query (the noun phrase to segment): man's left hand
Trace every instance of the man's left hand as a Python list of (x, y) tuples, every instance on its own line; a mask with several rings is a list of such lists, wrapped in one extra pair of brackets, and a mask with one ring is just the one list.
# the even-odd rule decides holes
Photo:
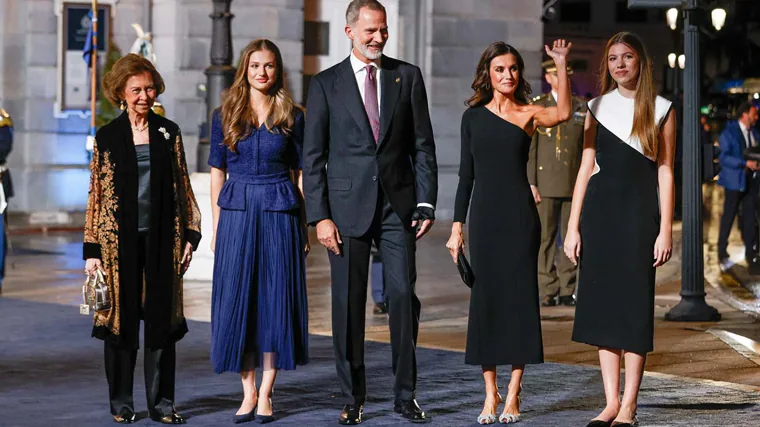
[(423, 236), (432, 228), (435, 219), (434, 210), (428, 207), (422, 206), (416, 208), (412, 216), (412, 227), (417, 229), (416, 235), (416, 239), (419, 239)]

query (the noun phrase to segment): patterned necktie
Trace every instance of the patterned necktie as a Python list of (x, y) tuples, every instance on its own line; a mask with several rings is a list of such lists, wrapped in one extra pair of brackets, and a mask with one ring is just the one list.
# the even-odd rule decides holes
[(365, 108), (376, 144), (379, 137), (380, 122), (377, 89), (377, 84), (375, 76), (375, 65), (370, 64), (365, 67), (366, 73), (364, 91), (365, 98), (364, 100)]

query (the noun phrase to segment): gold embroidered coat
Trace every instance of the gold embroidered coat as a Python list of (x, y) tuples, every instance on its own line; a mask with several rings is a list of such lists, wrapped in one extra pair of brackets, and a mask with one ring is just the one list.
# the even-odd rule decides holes
[[(84, 236), (84, 259), (97, 258), (101, 260), (112, 297), (112, 309), (95, 313), (93, 336), (136, 349), (140, 318), (145, 321), (145, 342), (148, 347), (159, 348), (168, 343), (181, 339), (187, 331), (183, 310), (181, 258), (187, 241), (196, 249), (200, 239), (200, 214), (189, 179), (180, 129), (175, 123), (152, 112), (148, 118), (150, 140), (151, 168), (150, 176), (151, 226), (147, 237), (148, 247), (138, 247), (137, 219), (137, 163), (130, 122), (126, 113), (101, 128), (97, 133), (90, 167), (91, 175)], [(146, 251), (144, 276), (140, 274), (137, 253)]]

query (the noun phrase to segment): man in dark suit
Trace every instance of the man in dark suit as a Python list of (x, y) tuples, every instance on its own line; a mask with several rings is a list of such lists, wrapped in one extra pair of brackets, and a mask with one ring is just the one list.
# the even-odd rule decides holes
[(361, 424), (366, 392), (364, 357), (364, 333), (369, 259), (372, 241), (376, 244), (382, 257), (385, 282), (385, 297), (388, 304), (395, 400), (394, 410), (411, 421), (424, 421), (428, 418), (415, 401), (417, 367), (415, 351), (421, 305), (415, 293), (415, 242), (432, 227), (437, 194), (437, 168), (434, 142), (423, 78), (418, 67), (381, 55), (388, 33), (385, 9), (377, 0), (353, 0), (347, 8), (345, 31), (354, 47), (347, 59), (313, 77), (309, 89), (303, 157), (303, 176), (307, 221), (316, 226), (318, 239), (329, 251), (332, 279), (332, 314), (333, 338), (337, 372), (342, 391), (347, 401), (338, 420), (341, 425)]
[(760, 169), (760, 164), (754, 160), (745, 160), (743, 156), (744, 150), (751, 147), (756, 147), (760, 141), (760, 135), (752, 128), (758, 119), (758, 109), (747, 102), (739, 107), (737, 112), (739, 117), (737, 121), (729, 123), (721, 135), (719, 142), (720, 148), (719, 161), (721, 168), (719, 175), (718, 184), (725, 188), (724, 207), (721, 219), (718, 243), (718, 254), (721, 268), (725, 270), (729, 267), (729, 256), (727, 249), (729, 235), (740, 204), (743, 210), (742, 238), (745, 245), (745, 258), (749, 265), (749, 273), (754, 274), (760, 274), (760, 263), (758, 263), (755, 245), (757, 241), (756, 215), (760, 190), (760, 178), (757, 173)]

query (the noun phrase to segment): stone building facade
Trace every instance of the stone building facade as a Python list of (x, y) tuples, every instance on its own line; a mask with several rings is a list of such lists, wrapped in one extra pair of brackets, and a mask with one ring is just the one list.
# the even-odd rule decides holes
[[(16, 125), (15, 149), (9, 161), (17, 188), (11, 209), (20, 212), (55, 211), (75, 212), (84, 210), (88, 181), (88, 155), (84, 148), (90, 118), (75, 113), (64, 117), (54, 111), (57, 95), (59, 23), (57, 11), (64, 0), (0, 0), (0, 105), (12, 114)], [(480, 53), (491, 41), (504, 40), (518, 48), (525, 56), (527, 78), (538, 88), (543, 45), (542, 1), (535, 0), (387, 0), (391, 37), (387, 53), (419, 65), (425, 76), (437, 146), (440, 171), (439, 218), (451, 218), (459, 155), (459, 124)], [(167, 83), (166, 92), (160, 97), (169, 118), (177, 122), (183, 130), (188, 161), (192, 171), (199, 160), (196, 155), (200, 125), (205, 119), (205, 102), (197, 86), (205, 82), (204, 70), (209, 63), (212, 0), (99, 0), (113, 5), (113, 37), (123, 53), (128, 51), (136, 36), (131, 23), (150, 24), (158, 68)], [(349, 0), (231, 0), (234, 62), (248, 41), (261, 37), (271, 38), (282, 49), (289, 88), (296, 100), (302, 100), (309, 76), (333, 64), (348, 54), (349, 45), (343, 34), (343, 13)], [(330, 36), (315, 48), (309, 44), (317, 31)]]

